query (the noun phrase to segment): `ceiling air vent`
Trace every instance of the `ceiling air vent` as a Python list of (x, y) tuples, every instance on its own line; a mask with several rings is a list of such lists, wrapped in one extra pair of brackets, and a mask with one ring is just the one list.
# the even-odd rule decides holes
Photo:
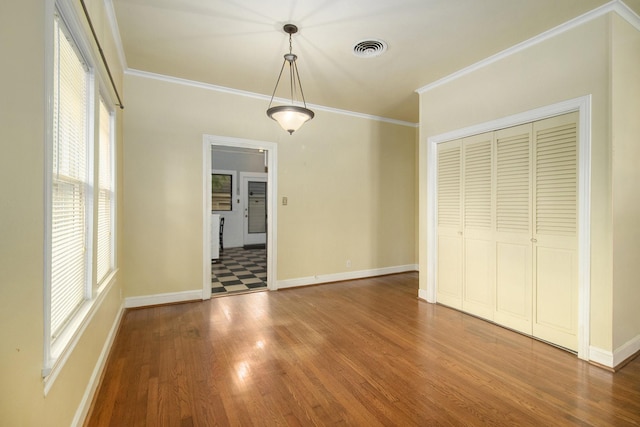
[(353, 47), (353, 52), (355, 56), (363, 58), (370, 58), (379, 56), (387, 50), (387, 45), (384, 41), (376, 39), (370, 39), (368, 40), (363, 40), (356, 43)]

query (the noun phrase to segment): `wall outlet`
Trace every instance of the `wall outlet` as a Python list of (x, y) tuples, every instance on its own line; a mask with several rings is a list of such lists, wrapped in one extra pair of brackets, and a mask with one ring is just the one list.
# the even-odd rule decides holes
[(282, 205), (285, 206), (288, 204), (288, 198), (286, 197), (282, 197)]
[(346, 261), (346, 266), (347, 268), (351, 268), (352, 264), (351, 260), (350, 259)]

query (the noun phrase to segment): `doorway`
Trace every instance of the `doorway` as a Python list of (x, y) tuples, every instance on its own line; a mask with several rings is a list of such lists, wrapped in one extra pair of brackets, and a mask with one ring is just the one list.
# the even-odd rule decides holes
[[(265, 273), (266, 289), (276, 290), (276, 275), (277, 205), (276, 201), (277, 189), (277, 147), (275, 143), (209, 135), (203, 135), (203, 224), (204, 228), (203, 239), (203, 299), (209, 299), (212, 295), (212, 280), (217, 280), (211, 275), (216, 262), (212, 262), (212, 245), (218, 237), (218, 230), (212, 226), (212, 214), (217, 214), (224, 219), (223, 240), (224, 244), (219, 261), (226, 258), (248, 255), (255, 259), (259, 254), (255, 251), (238, 255), (239, 251), (244, 250), (245, 242), (245, 205), (247, 210), (247, 223), (250, 209), (253, 222), (246, 227), (249, 238), (247, 245), (252, 245), (263, 252)], [(220, 168), (220, 164), (216, 163), (219, 168), (213, 168), (216, 154), (222, 150), (229, 152), (259, 154), (262, 161), (262, 172), (243, 173), (243, 168), (229, 162), (225, 163), (224, 169), (236, 171), (237, 180), (232, 191), (232, 210), (225, 212), (212, 212), (211, 199), (211, 172)], [(247, 203), (251, 201), (255, 207), (251, 209), (242, 201), (245, 193), (247, 194)], [(224, 275), (229, 272), (221, 273), (217, 279), (224, 277), (224, 281), (233, 280)], [(246, 187), (243, 181), (246, 173), (248, 180)], [(247, 276), (236, 280), (251, 280)], [(255, 193), (251, 197), (250, 192)]]

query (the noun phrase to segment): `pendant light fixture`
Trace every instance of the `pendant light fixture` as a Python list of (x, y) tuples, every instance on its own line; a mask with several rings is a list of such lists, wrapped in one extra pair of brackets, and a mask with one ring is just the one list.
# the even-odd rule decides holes
[[(284, 32), (289, 34), (289, 53), (285, 54), (283, 63), (267, 111), (267, 115), (274, 120), (285, 130), (291, 134), (302, 126), (306, 122), (314, 117), (314, 112), (307, 108), (301, 84), (296, 62), (297, 56), (292, 53), (292, 35), (298, 32), (297, 26), (290, 24), (285, 24), (283, 28)], [(271, 106), (286, 64), (289, 66), (290, 91), (291, 105)], [(298, 90), (304, 106), (294, 105), (294, 99), (297, 100)]]

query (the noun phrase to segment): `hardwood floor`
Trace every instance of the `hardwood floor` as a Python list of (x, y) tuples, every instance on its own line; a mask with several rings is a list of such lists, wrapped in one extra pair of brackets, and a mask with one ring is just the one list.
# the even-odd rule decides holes
[(493, 425), (546, 426), (576, 425), (611, 426), (640, 425), (640, 357), (615, 374), (577, 359), (574, 355), (443, 306), (429, 304), (417, 299), (417, 272), (397, 275), (287, 290), (215, 298), (209, 301), (131, 310), (126, 313), (86, 426), (160, 426), (345, 425), (366, 426)]

